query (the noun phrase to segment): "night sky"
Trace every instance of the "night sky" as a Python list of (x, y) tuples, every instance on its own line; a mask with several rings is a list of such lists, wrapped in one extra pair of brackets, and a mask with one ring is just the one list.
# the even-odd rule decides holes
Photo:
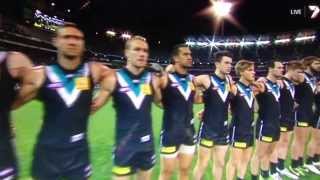
[[(65, 16), (67, 20), (74, 21), (78, 23), (89, 37), (94, 36), (96, 32), (102, 33), (111, 28), (121, 31), (128, 30), (134, 34), (140, 34), (145, 36), (151, 41), (156, 42), (161, 41), (162, 44), (170, 44), (183, 41), (186, 36), (213, 35), (214, 19), (207, 16), (202, 16), (198, 14), (211, 4), (209, 0), (51, 0), (44, 1), (42, 0), (11, 0), (9, 1), (2, 1), (0, 12), (11, 16), (21, 18), (24, 7), (39, 7), (53, 15), (57, 11), (64, 12), (70, 7), (71, 13)], [(320, 25), (320, 16), (316, 19), (312, 21), (309, 17), (311, 12), (306, 7), (311, 4), (316, 4), (320, 5), (320, 0), (315, 1), (297, 0), (228, 0), (235, 3), (231, 15), (242, 25), (243, 29), (238, 28), (225, 20), (223, 34), (227, 35), (260, 34), (293, 31), (311, 28), (315, 29), (319, 29)], [(302, 9), (302, 15), (291, 15), (289, 11), (293, 9)], [(56, 2), (55, 8), (50, 7), (51, 2)], [(83, 7), (86, 2), (89, 2), (87, 6)]]

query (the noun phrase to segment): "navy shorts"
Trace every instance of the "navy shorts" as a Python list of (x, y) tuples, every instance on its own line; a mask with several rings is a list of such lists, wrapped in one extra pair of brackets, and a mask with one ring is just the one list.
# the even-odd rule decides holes
[(318, 129), (320, 129), (320, 110), (318, 110), (314, 113), (314, 117), (312, 123), (312, 127)]
[(12, 140), (7, 140), (3, 142), (0, 142), (0, 180), (5, 179), (17, 179), (18, 177), (18, 169), (17, 162), (15, 154), (15, 150), (11, 141)]
[(259, 120), (256, 125), (256, 139), (263, 142), (272, 143), (278, 141), (280, 137), (280, 127), (271, 123), (265, 124), (267, 123), (261, 123)]
[(82, 146), (65, 149), (56, 149), (40, 146), (42, 145), (37, 145), (34, 152), (34, 157), (32, 167), (32, 175), (35, 180), (57, 180), (63, 178), (70, 180), (86, 180), (90, 177), (91, 173), (91, 168), (89, 156), (89, 150), (87, 146)]
[(312, 122), (314, 118), (314, 113), (311, 112), (313, 111), (308, 112), (301, 110), (297, 110), (295, 113), (295, 122), (297, 127), (310, 127), (312, 124)]
[(171, 146), (183, 144), (188, 145), (194, 145), (196, 142), (197, 136), (193, 127), (192, 128), (188, 128), (183, 130), (178, 130), (175, 132), (168, 132), (163, 130), (161, 133), (161, 146)]
[(254, 140), (253, 127), (252, 130), (248, 132), (241, 129), (238, 127), (234, 126), (230, 128), (230, 145), (235, 148), (245, 149), (253, 146), (254, 142)]
[(114, 152), (114, 166), (112, 169), (112, 173), (117, 176), (124, 176), (134, 174), (138, 169), (141, 170), (147, 170), (151, 169), (155, 165), (156, 159), (156, 157), (155, 152), (153, 148), (147, 148), (144, 150), (140, 147), (136, 148), (132, 147), (127, 147), (124, 149), (120, 149), (116, 148)]
[(228, 126), (218, 129), (212, 129), (208, 127), (203, 123), (202, 123), (200, 127), (199, 134), (198, 142), (200, 146), (211, 148), (215, 145), (228, 145), (229, 143), (229, 133)]
[(280, 121), (280, 131), (283, 132), (288, 132), (293, 131), (295, 125), (295, 121), (293, 120), (292, 120), (285, 118), (281, 118)]
[[(179, 153), (182, 153), (193, 154), (195, 149), (195, 145), (197, 141), (197, 136), (193, 127), (190, 128), (182, 129), (179, 131), (177, 130), (173, 132), (162, 131), (161, 134), (161, 140), (160, 145), (161, 143), (161, 149), (160, 151), (161, 155), (171, 155)], [(186, 148), (188, 149), (190, 150), (186, 150)], [(185, 149), (182, 151), (180, 150)]]

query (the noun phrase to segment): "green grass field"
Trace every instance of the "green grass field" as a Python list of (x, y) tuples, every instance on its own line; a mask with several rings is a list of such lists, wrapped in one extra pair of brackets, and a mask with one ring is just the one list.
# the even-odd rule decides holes
[[(112, 107), (112, 103), (108, 103), (105, 107), (91, 117), (89, 125), (89, 138), (91, 150), (91, 157), (93, 168), (93, 174), (91, 179), (94, 180), (111, 179), (112, 159), (112, 152), (114, 139), (115, 117), (115, 113)], [(37, 134), (41, 125), (42, 111), (42, 105), (38, 102), (33, 101), (13, 113), (13, 117), (16, 130), (16, 143), (21, 171), (20, 174), (22, 180), (26, 180), (30, 179), (30, 170), (32, 159), (33, 146), (34, 146)], [(154, 106), (152, 114), (153, 116), (153, 124), (156, 148), (157, 152), (159, 149), (159, 139), (161, 127), (162, 110)], [(158, 179), (159, 171), (159, 153), (157, 153), (158, 160), (153, 172), (153, 179)], [(209, 180), (213, 179), (208, 168), (204, 179)], [(312, 175), (302, 178), (316, 180), (320, 179), (320, 176), (310, 176)], [(195, 112), (201, 108), (200, 104), (199, 106), (195, 106)], [(250, 179), (248, 174), (246, 179)]]

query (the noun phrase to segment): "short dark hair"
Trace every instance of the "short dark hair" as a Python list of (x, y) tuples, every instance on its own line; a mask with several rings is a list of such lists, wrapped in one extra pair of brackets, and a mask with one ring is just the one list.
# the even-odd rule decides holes
[(275, 67), (275, 63), (278, 62), (282, 63), (281, 60), (280, 60), (274, 59), (276, 60), (271, 60), (266, 63), (266, 65), (267, 69), (274, 68)]
[(56, 32), (55, 36), (56, 35), (57, 36), (59, 32), (60, 31), (65, 28), (67, 28), (71, 27), (77, 29), (82, 32), (82, 31), (79, 26), (75, 23), (71, 22), (64, 22), (64, 24), (57, 27)]
[(302, 62), (305, 67), (306, 68), (310, 66), (311, 66), (311, 64), (315, 61), (320, 61), (320, 58), (319, 58), (315, 56), (306, 56), (308, 57), (304, 57), (302, 60)]
[(231, 52), (225, 50), (223, 51), (217, 51), (214, 55), (214, 62), (221, 62), (221, 61), (224, 56), (232, 58), (232, 56)]
[(180, 48), (189, 48), (189, 46), (185, 44), (178, 44), (174, 46), (171, 52), (171, 58), (173, 58), (173, 57), (178, 55), (180, 51)]
[(171, 52), (171, 64), (174, 64), (175, 63), (173, 58), (178, 55), (179, 55), (180, 49), (181, 48), (188, 48), (190, 47), (186, 44), (184, 44), (180, 43), (182, 44), (177, 44), (173, 46), (173, 48)]
[(287, 70), (294, 70), (299, 69), (304, 70), (304, 66), (301, 61), (293, 60), (294, 61), (289, 61), (287, 64)]

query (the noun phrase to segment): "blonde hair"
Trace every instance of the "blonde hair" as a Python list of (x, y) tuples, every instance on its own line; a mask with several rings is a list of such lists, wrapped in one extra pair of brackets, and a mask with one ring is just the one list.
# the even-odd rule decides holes
[(235, 70), (237, 75), (240, 75), (240, 72), (242, 72), (251, 67), (252, 66), (254, 66), (254, 62), (247, 60), (241, 60), (237, 62), (235, 66)]
[(125, 42), (125, 49), (129, 49), (132, 42), (137, 40), (146, 42), (147, 44), (147, 41), (145, 37), (136, 35), (137, 36), (134, 36), (129, 39)]

